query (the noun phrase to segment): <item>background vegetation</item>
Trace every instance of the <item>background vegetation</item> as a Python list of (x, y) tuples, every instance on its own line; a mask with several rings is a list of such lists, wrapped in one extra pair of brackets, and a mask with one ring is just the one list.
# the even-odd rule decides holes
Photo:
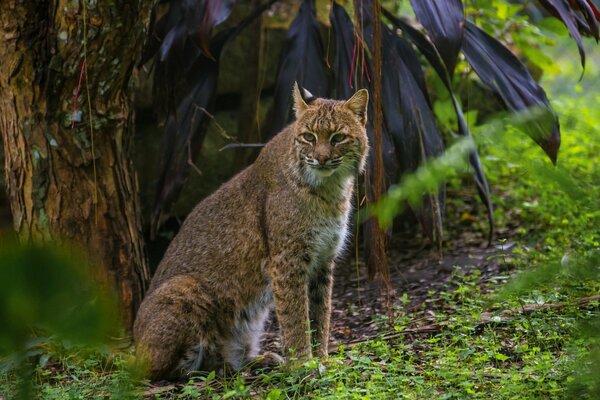
[[(583, 80), (575, 47), (558, 21), (546, 18), (531, 24), (531, 19), (520, 14), (521, 6), (498, 0), (466, 3), (478, 12), (478, 22), (504, 40), (536, 71), (562, 124), (562, 143), (556, 167), (543, 155), (542, 150), (523, 133), (523, 119), (536, 118), (529, 115), (512, 116), (498, 111), (498, 103), (485, 99), (470, 68), (460, 59), (457, 68), (457, 91), (465, 103), (473, 106), (466, 116), (491, 185), (498, 233), (496, 244), (506, 251), (495, 256), (504, 268), (493, 277), (468, 264), (456, 265), (445, 288), (431, 292), (428, 301), (409, 313), (401, 304), (411, 302), (411, 294), (399, 288), (397, 309), (389, 317), (373, 315), (373, 322), (379, 325), (380, 336), (356, 345), (340, 346), (339, 351), (328, 359), (315, 359), (296, 368), (218, 378), (212, 374), (196, 376), (185, 384), (154, 387), (141, 380), (131, 361), (130, 349), (111, 339), (102, 344), (88, 328), (101, 321), (102, 331), (112, 329), (110, 305), (88, 309), (83, 315), (87, 319), (66, 321), (59, 312), (54, 323), (52, 310), (68, 309), (71, 297), (81, 299), (83, 294), (69, 291), (78, 285), (60, 279), (63, 268), (70, 279), (78, 277), (68, 266), (72, 259), (56, 263), (54, 279), (37, 276), (46, 288), (68, 286), (60, 290), (62, 305), (48, 301), (53, 296), (17, 288), (13, 278), (0, 279), (2, 305), (17, 304), (14, 315), (0, 315), (15, 329), (25, 329), (28, 334), (3, 329), (1, 341), (0, 397), (13, 398), (30, 375), (38, 398), (59, 399), (104, 398), (340, 398), (508, 398), (599, 398), (600, 386), (595, 373), (600, 366), (600, 324), (598, 313), (600, 302), (600, 172), (599, 159), (600, 53), (593, 42), (585, 42), (588, 60)], [(467, 197), (476, 195), (465, 172), (466, 159), (453, 155), (440, 164), (430, 163), (396, 187), (415, 197), (435, 186), (441, 174), (448, 180), (448, 191), (469, 196), (449, 196), (448, 212), (463, 209)], [(457, 124), (450, 100), (437, 76), (427, 69), (427, 83), (434, 94), (433, 105), (442, 127), (451, 132)], [(480, 206), (470, 204), (467, 229), (485, 231), (487, 223)], [(25, 314), (43, 324), (31, 332), (32, 322), (24, 319), (21, 326), (14, 323)], [(34, 372), (16, 368), (15, 360), (25, 360)], [(43, 298), (25, 312), (27, 303), (25, 299)], [(20, 270), (40, 262), (28, 260)], [(44, 302), (49, 309), (34, 310)], [(8, 261), (10, 267), (22, 265)], [(2, 247), (15, 248), (5, 242)], [(0, 261), (11, 260), (3, 255)]]

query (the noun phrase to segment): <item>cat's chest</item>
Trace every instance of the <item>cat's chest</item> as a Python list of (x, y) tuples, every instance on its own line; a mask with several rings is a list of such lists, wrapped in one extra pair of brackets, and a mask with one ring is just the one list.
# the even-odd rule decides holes
[(307, 252), (312, 262), (321, 263), (330, 261), (342, 252), (348, 230), (348, 218), (349, 210), (342, 214), (334, 217), (324, 217), (319, 219), (315, 219), (306, 233)]

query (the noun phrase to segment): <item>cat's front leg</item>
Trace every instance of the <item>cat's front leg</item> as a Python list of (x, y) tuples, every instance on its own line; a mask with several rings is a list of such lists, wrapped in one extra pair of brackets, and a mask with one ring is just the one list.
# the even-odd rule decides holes
[(318, 356), (322, 357), (328, 354), (332, 294), (333, 278), (333, 270), (334, 266), (333, 262), (328, 262), (315, 268), (311, 273), (309, 283), (310, 313), (310, 317), (315, 334), (315, 338), (318, 350)]
[(312, 357), (310, 333), (308, 294), (308, 264), (293, 257), (279, 256), (272, 258), (269, 265), (273, 295), (276, 313), (282, 332), (284, 349), (291, 352), (295, 357), (304, 358)]

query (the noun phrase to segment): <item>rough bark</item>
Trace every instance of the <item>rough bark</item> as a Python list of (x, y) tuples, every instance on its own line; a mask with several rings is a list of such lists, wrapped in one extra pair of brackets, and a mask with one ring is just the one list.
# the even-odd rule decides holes
[[(136, 311), (141, 301), (148, 276), (143, 244), (137, 181), (129, 153), (133, 135), (133, 113), (128, 87), (137, 56), (141, 47), (151, 1), (108, 1), (87, 0), (85, 9), (82, 2), (70, 0), (0, 0), (0, 125), (4, 145), (7, 190), (16, 231), (23, 242), (74, 242), (85, 246), (94, 262), (98, 263), (117, 289), (123, 306), (123, 317), (127, 328), (131, 326)], [(86, 53), (87, 81), (81, 73)], [(84, 31), (87, 38), (87, 52), (84, 48)], [(81, 75), (81, 87), (76, 97)]]

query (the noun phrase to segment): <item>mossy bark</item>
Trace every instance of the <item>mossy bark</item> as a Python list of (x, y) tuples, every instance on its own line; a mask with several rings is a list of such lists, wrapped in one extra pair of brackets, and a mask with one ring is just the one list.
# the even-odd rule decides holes
[[(85, 4), (76, 0), (0, 0), (0, 129), (4, 145), (7, 192), (9, 197), (15, 230), (23, 242), (75, 242), (87, 248), (92, 260), (100, 265), (117, 290), (123, 306), (123, 318), (127, 328), (131, 326), (149, 277), (144, 253), (137, 182), (130, 155), (133, 132), (133, 111), (128, 87), (137, 56), (142, 45), (145, 26), (152, 2), (140, 0), (110, 2), (90, 0)], [(85, 55), (88, 79), (82, 72)]]

